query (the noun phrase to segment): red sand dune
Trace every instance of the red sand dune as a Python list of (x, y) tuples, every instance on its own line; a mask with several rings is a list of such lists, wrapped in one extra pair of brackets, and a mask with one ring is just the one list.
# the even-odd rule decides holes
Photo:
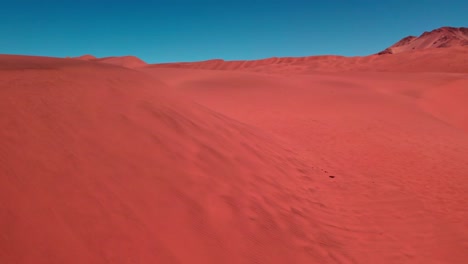
[(109, 57), (98, 59), (95, 61), (100, 62), (116, 65), (128, 68), (135, 68), (142, 67), (147, 65), (144, 61), (134, 56), (124, 56), (120, 57)]
[(304, 161), (290, 149), (277, 143), (270, 135), (172, 95), (164, 84), (144, 74), (120, 68), (69, 60), (10, 56), (1, 56), (0, 62), (3, 66), (0, 73), (1, 125), (0, 199), (2, 207), (1, 214), (0, 258), (2, 263), (252, 263), (260, 261), (267, 263), (307, 263), (311, 260), (324, 262), (328, 259), (349, 260), (351, 256), (335, 236), (333, 228), (326, 222), (329, 213), (321, 201), (319, 188), (330, 184), (328, 175)]
[(147, 65), (146, 62), (145, 62), (137, 57), (133, 56), (108, 57), (102, 58), (98, 58), (94, 56), (90, 55), (84, 55), (82, 56), (73, 58), (75, 59), (89, 61), (98, 62), (115, 65), (127, 68), (134, 68), (143, 67)]
[(433, 48), (379, 56), (347, 58), (336, 56), (273, 59), (248, 62), (209, 61), (200, 63), (155, 65), (127, 69), (120, 63), (86, 57), (82, 60), (0, 55), (0, 263), (365, 263), (465, 263), (468, 258), (468, 108), (468, 81), (467, 50), (464, 46), (443, 49)]
[[(320, 219), (333, 227), (336, 235), (347, 249), (355, 263), (461, 263), (468, 258), (468, 253), (464, 250), (468, 245), (468, 211), (466, 207), (468, 196), (468, 128), (468, 108), (462, 102), (467, 102), (466, 85), (467, 75), (455, 73), (338, 73), (282, 76), (240, 72), (179, 69), (155, 69), (145, 70), (189, 96), (199, 103), (223, 114), (279, 136), (311, 164), (317, 164), (335, 178), (333, 184), (320, 189), (324, 203), (332, 218)], [(341, 263), (330, 259), (326, 263)], [(445, 96), (435, 96), (436, 92)]]
[(87, 61), (92, 61), (97, 60), (97, 57), (96, 57), (92, 55), (83, 55), (81, 56), (73, 58), (75, 59)]

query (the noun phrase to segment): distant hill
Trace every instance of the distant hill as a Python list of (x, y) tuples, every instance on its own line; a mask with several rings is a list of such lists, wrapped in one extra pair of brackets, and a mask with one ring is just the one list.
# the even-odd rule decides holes
[(458, 28), (452, 27), (442, 27), (429, 32), (425, 32), (418, 37), (414, 36), (408, 36), (402, 39), (390, 47), (378, 53), (379, 55), (388, 54), (393, 54), (413, 50), (417, 50), (431, 48), (441, 48), (461, 46), (468, 46), (468, 28), (462, 27)]

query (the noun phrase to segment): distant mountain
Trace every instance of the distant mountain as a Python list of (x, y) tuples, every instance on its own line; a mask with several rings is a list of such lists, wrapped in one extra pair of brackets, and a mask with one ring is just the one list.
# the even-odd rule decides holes
[(404, 38), (396, 43), (390, 47), (378, 53), (379, 55), (388, 54), (393, 54), (413, 50), (417, 50), (431, 48), (441, 48), (459, 46), (468, 46), (468, 28), (462, 27), (458, 28), (452, 27), (442, 27), (429, 32), (425, 32), (418, 37), (414, 36), (409, 36)]

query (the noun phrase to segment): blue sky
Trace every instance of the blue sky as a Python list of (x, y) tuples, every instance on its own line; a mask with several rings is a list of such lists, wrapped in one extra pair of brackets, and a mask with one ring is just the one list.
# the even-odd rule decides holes
[(2, 4), (0, 10), (0, 53), (63, 57), (90, 54), (100, 57), (109, 56), (135, 55), (150, 63), (181, 61), (193, 61), (220, 58), (229, 60), (266, 58), (270, 57), (320, 55), (329, 54), (351, 56), (368, 55), (382, 50), (407, 35), (416, 35), (443, 26), (468, 27), (468, 1), (403, 0), (317, 1), (276, 0), (264, 1), (249, 0), (225, 1), (166, 0), (152, 1), (46, 0), (13, 0)]

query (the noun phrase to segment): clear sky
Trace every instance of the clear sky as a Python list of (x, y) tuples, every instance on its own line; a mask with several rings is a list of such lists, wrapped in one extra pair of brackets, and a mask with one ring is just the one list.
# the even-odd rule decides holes
[(265, 58), (269, 57), (319, 55), (329, 54), (351, 56), (368, 55), (382, 50), (407, 35), (416, 35), (443, 26), (468, 27), (468, 0), (361, 0), (357, 1), (333, 0), (325, 1), (299, 0), (232, 0), (200, 1), (176, 0), (140, 1), (98, 0), (3, 0), (0, 6), (0, 53), (63, 57), (90, 54), (100, 57), (109, 56), (135, 55), (150, 63), (181, 61), (193, 61), (220, 58), (228, 60)]

